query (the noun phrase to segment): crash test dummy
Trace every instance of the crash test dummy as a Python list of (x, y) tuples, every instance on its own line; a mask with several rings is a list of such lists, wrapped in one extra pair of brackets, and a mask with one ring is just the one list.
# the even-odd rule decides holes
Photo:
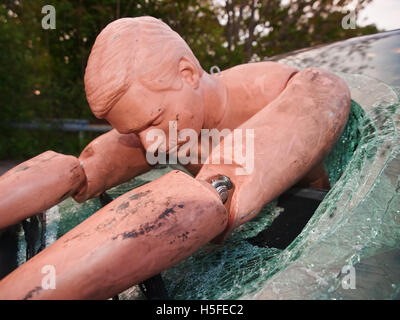
[[(94, 139), (78, 157), (47, 151), (17, 166), (0, 177), (0, 229), (10, 226), (53, 206), (70, 196), (79, 202), (98, 196), (105, 191), (151, 169), (154, 164), (148, 162), (148, 155), (158, 156), (163, 153), (170, 157), (185, 148), (184, 155), (189, 154), (188, 140), (201, 139), (202, 130), (211, 129), (228, 132), (217, 146), (211, 143), (209, 151), (202, 149), (184, 166), (192, 175), (175, 170), (145, 185), (127, 192), (101, 209), (0, 281), (0, 299), (107, 299), (175, 265), (210, 241), (223, 242), (233, 229), (255, 217), (266, 204), (294, 185), (300, 183), (317, 188), (326, 188), (329, 184), (322, 162), (340, 136), (347, 121), (350, 108), (350, 92), (344, 81), (330, 72), (316, 68), (300, 70), (274, 62), (245, 63), (212, 75), (204, 71), (192, 51), (182, 38), (161, 20), (150, 17), (121, 18), (106, 26), (97, 37), (89, 57), (84, 78), (87, 100), (94, 115), (109, 122), (114, 129)], [(42, 286), (43, 266), (54, 266), (56, 288), (46, 289)], [(234, 155), (238, 146), (251, 158), (251, 165)], [(156, 142), (154, 132), (165, 133), (164, 141)], [(170, 139), (171, 123), (175, 125), (176, 139)]]

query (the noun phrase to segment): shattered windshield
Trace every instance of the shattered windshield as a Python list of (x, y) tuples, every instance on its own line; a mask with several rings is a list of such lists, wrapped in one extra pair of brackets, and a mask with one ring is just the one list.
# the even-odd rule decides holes
[(400, 30), (342, 41), (328, 45), (312, 49), (301, 50), (297, 52), (272, 57), (270, 60), (277, 61), (281, 63), (291, 65), (298, 68), (314, 67), (316, 66), (327, 69), (334, 72), (339, 72), (357, 74), (362, 74), (377, 79), (395, 87), (400, 87)]

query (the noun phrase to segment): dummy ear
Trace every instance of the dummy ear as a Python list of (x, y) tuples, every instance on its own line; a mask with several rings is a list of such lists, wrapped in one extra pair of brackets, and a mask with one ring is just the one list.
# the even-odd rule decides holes
[(197, 89), (199, 85), (199, 81), (200, 75), (198, 70), (194, 65), (194, 64), (189, 61), (185, 58), (181, 58), (180, 62), (179, 63), (179, 73), (182, 79), (192, 87), (195, 89)]

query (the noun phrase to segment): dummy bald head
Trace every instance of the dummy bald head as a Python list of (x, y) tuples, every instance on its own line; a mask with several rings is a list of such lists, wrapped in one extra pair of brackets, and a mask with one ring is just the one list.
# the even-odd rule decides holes
[(178, 65), (181, 58), (185, 58), (194, 63), (201, 75), (203, 71), (198, 61), (185, 41), (167, 25), (158, 19), (151, 17), (138, 17), (136, 18), (122, 18), (107, 25), (97, 37), (89, 57), (84, 77), (86, 95), (92, 112), (99, 118), (103, 118), (114, 105), (126, 92), (135, 80), (152, 91), (171, 90), (179, 90), (183, 84), (178, 76)]

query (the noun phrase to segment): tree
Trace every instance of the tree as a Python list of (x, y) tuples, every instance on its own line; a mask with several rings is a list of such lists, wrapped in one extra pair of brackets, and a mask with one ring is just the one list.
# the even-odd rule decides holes
[[(371, 26), (346, 30), (342, 28), (343, 10), (352, 4), (353, 0), (278, 0), (225, 0), (215, 6), (215, 10), (224, 29), (228, 57), (234, 64), (247, 62), (252, 59), (257, 60), (262, 59), (266, 56), (270, 56), (318, 44), (331, 42), (364, 34), (377, 32), (376, 28)], [(356, 13), (366, 6), (372, 0), (357, 0), (354, 9)]]
[[(87, 60), (92, 46), (99, 32), (110, 22), (121, 17), (151, 15), (164, 21), (182, 36), (192, 49), (206, 72), (215, 65), (222, 69), (250, 61), (262, 60), (266, 57), (301, 48), (378, 31), (374, 26), (345, 30), (341, 27), (342, 11), (352, 0), (180, 0), (173, 1), (159, 0), (54, 0), (50, 3), (56, 8), (56, 29), (42, 30), (41, 21), (44, 16), (40, 10), (48, 2), (44, 0), (5, 0), (0, 7), (0, 129), (0, 158), (30, 157), (48, 149), (66, 153), (79, 154), (83, 144), (94, 138), (94, 134), (86, 135), (84, 141), (79, 144), (77, 134), (70, 134), (60, 131), (27, 131), (10, 128), (10, 123), (23, 121), (74, 118), (96, 121), (90, 110), (85, 97), (83, 78)], [(356, 12), (367, 4), (372, 0), (358, 0)]]

